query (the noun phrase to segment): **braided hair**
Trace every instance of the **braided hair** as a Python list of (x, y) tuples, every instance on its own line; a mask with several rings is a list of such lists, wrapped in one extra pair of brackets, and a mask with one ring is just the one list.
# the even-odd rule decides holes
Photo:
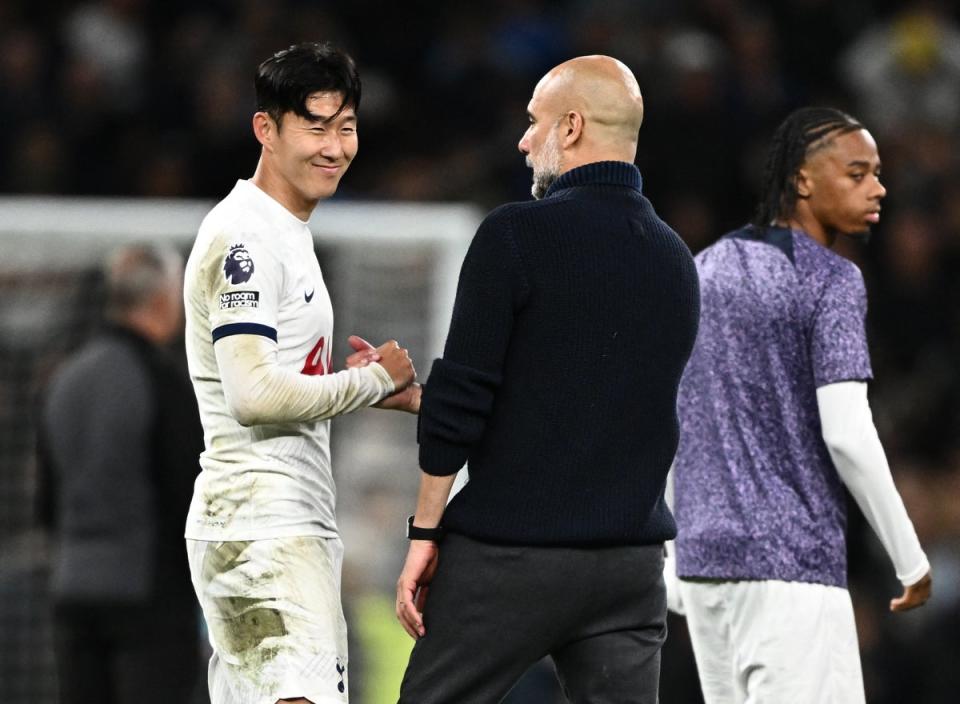
[(810, 154), (829, 143), (825, 138), (831, 135), (848, 133), (865, 128), (856, 119), (841, 111), (830, 108), (807, 107), (794, 111), (777, 128), (767, 155), (763, 181), (764, 189), (752, 222), (755, 226), (764, 228), (782, 217), (788, 217), (793, 214), (797, 202), (796, 175)]

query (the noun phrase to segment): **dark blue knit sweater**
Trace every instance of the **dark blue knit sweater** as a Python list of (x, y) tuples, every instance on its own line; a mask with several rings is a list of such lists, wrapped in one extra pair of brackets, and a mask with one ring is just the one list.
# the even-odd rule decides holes
[(641, 192), (641, 175), (634, 165), (621, 162), (598, 162), (567, 171), (552, 186), (542, 200), (504, 205), (491, 212), (479, 227), (462, 266), (452, 321), (443, 357), (435, 361), (423, 394), (419, 427), (420, 465), (426, 473), (449, 476), (469, 460), (470, 481), (446, 508), (442, 524), (449, 530), (492, 542), (533, 545), (654, 544), (675, 536), (675, 523), (663, 499), (664, 483), (679, 440), (676, 407), (678, 383), (696, 337), (699, 309), (697, 274), (690, 252), (674, 231), (661, 220)]

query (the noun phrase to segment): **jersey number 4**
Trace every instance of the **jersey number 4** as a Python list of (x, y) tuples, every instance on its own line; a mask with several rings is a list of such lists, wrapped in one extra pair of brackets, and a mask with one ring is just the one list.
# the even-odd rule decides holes
[(324, 365), (324, 356), (325, 338), (321, 337), (308, 355), (301, 373), (307, 375), (323, 375), (327, 373), (332, 373), (332, 359), (331, 350), (327, 349), (326, 368)]

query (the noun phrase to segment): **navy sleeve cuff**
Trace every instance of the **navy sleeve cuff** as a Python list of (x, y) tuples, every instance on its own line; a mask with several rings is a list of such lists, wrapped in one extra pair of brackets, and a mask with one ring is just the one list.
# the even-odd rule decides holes
[(212, 332), (212, 340), (215, 342), (225, 337), (240, 334), (250, 334), (263, 336), (277, 342), (277, 331), (273, 327), (255, 323), (232, 323), (215, 328)]
[(466, 464), (468, 456), (468, 449), (462, 446), (449, 443), (432, 437), (428, 442), (421, 443), (419, 453), (419, 461), (421, 469), (426, 473), (435, 476), (448, 476), (456, 473)]

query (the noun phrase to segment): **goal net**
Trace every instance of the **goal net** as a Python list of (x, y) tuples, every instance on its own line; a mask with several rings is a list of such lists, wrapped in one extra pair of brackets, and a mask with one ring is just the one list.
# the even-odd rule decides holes
[[(0, 197), (0, 635), (0, 700), (6, 704), (55, 702), (56, 690), (46, 589), (50, 552), (35, 517), (35, 409), (41, 389), (58, 363), (87, 337), (99, 321), (102, 294), (99, 268), (106, 255), (120, 244), (166, 241), (187, 255), (199, 224), (213, 203), (202, 201)], [(317, 255), (333, 300), (336, 318), (334, 356), (340, 365), (349, 351), (345, 338), (353, 332), (375, 343), (394, 337), (410, 350), (422, 381), (427, 377), (431, 361), (442, 351), (462, 258), (482, 215), (471, 205), (338, 202), (321, 203), (311, 221)], [(335, 420), (333, 428), (334, 469), (338, 487), (338, 515), (347, 551), (344, 573), (344, 598), (392, 589), (404, 555), (403, 518), (413, 507), (418, 478), (414, 417), (370, 409)]]

